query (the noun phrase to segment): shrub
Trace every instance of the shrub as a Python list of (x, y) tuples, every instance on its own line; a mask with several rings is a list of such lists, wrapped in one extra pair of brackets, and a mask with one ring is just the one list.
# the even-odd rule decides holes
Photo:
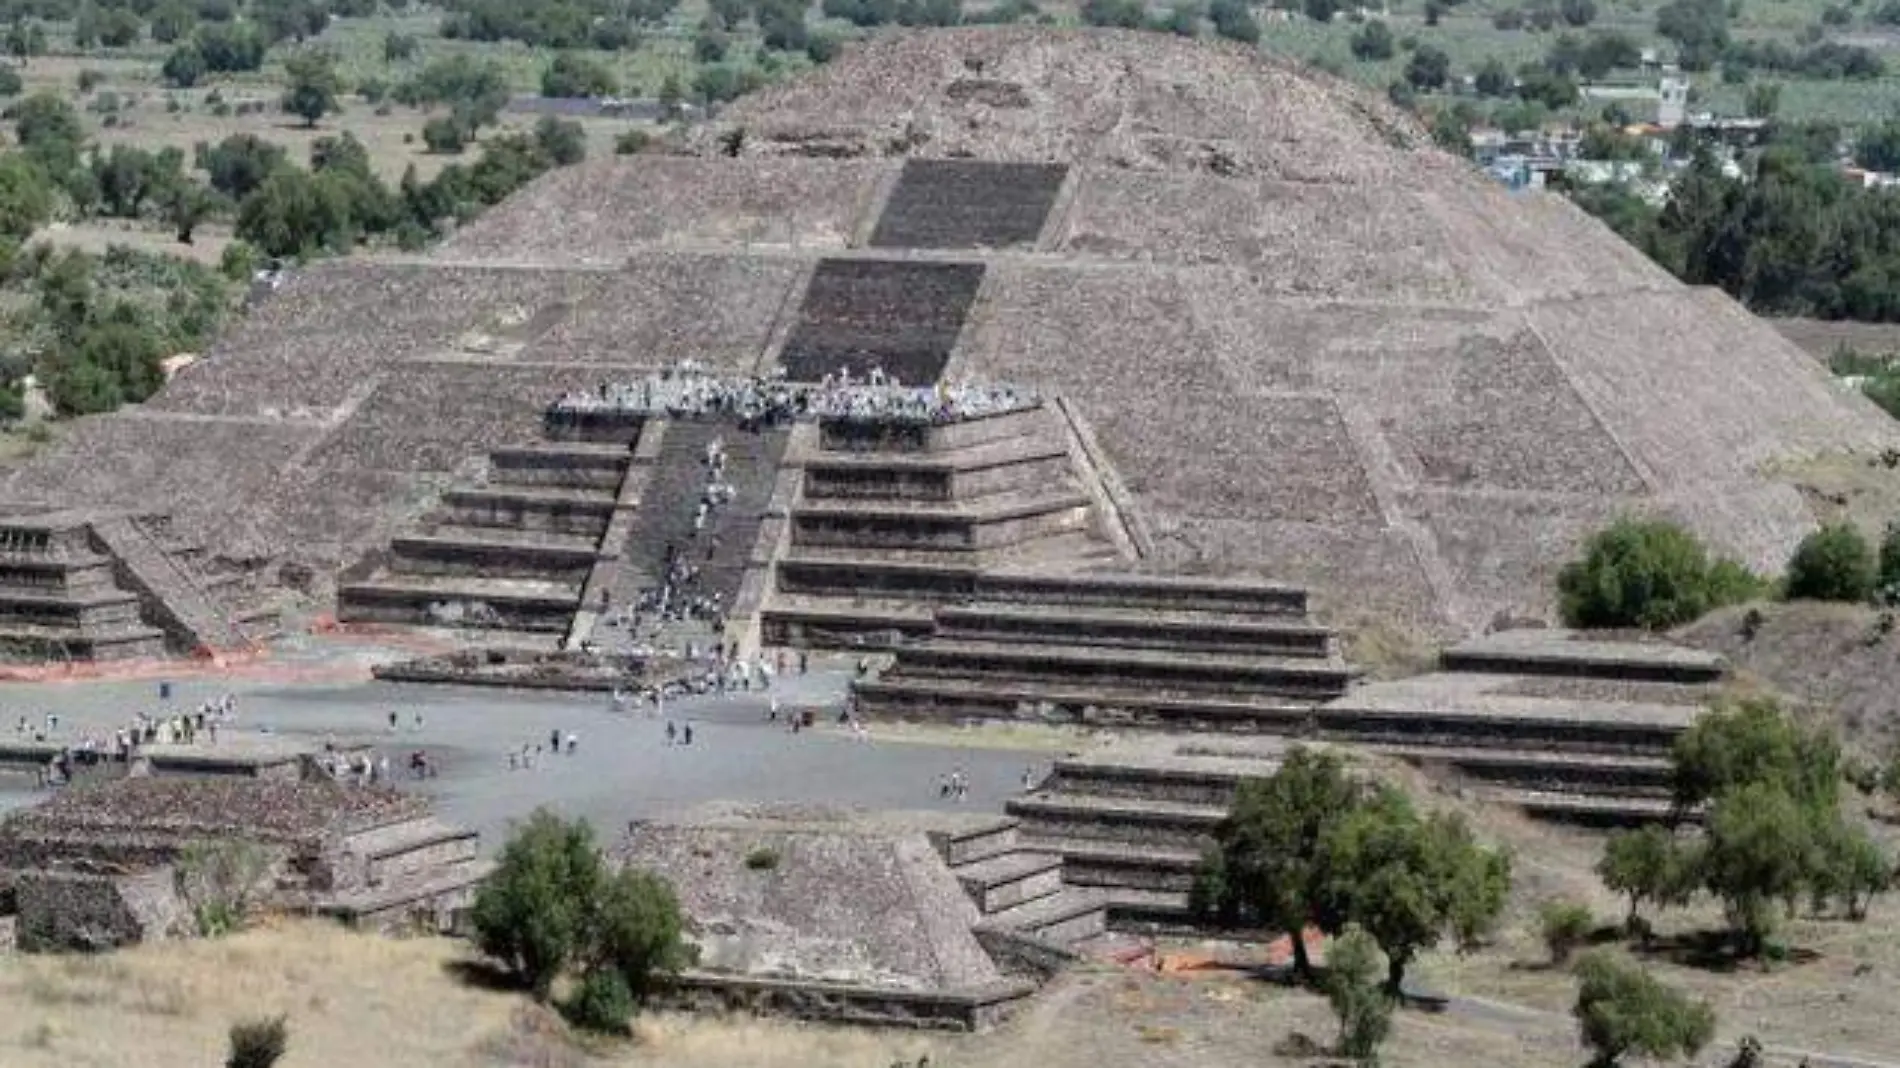
[(617, 135), (614, 144), (614, 150), (617, 155), (628, 155), (637, 154), (645, 150), (652, 143), (652, 136), (648, 131), (641, 129), (631, 129)]
[(1627, 1053), (1660, 1060), (1677, 1056), (1692, 1057), (1713, 1038), (1714, 1013), (1706, 1002), (1696, 1002), (1658, 981), (1630, 961), (1604, 950), (1585, 955), (1578, 963), (1579, 992), (1572, 1011), (1579, 1023), (1583, 1043), (1597, 1054), (1596, 1064), (1614, 1065)]
[(620, 1035), (627, 1034), (634, 1009), (634, 998), (626, 979), (616, 970), (608, 968), (589, 971), (562, 1007), (562, 1013), (573, 1026), (598, 1033)]
[(1785, 593), (1789, 599), (1858, 602), (1870, 599), (1875, 586), (1877, 565), (1875, 555), (1864, 536), (1851, 524), (1843, 522), (1825, 526), (1804, 538), (1791, 557), (1787, 571)]
[(228, 933), (241, 925), (269, 872), (269, 860), (262, 850), (248, 843), (229, 841), (200, 843), (189, 846), (182, 852), (176, 869), (181, 895), (191, 908), (201, 936), (213, 937)]
[(460, 154), (466, 143), (466, 132), (462, 124), (449, 117), (438, 117), (427, 122), (423, 127), (422, 136), (428, 151), (435, 154)]
[(1630, 627), (1665, 629), (1697, 618), (1710, 609), (1743, 598), (1760, 584), (1739, 565), (1720, 561), (1712, 567), (1701, 543), (1687, 531), (1669, 522), (1623, 518), (1592, 537), (1587, 544), (1584, 558), (1564, 566), (1558, 581), (1562, 616), (1568, 625), (1585, 628)]
[(286, 1018), (280, 1015), (275, 1017), (251, 1019), (234, 1024), (229, 1031), (230, 1052), (226, 1060), (226, 1068), (272, 1068), (286, 1051), (289, 1035)]
[(744, 861), (746, 867), (751, 870), (767, 871), (776, 869), (780, 862), (780, 857), (777, 851), (769, 848), (761, 847), (751, 851), (745, 856)]
[(1567, 963), (1573, 951), (1587, 940), (1594, 925), (1592, 914), (1586, 906), (1571, 902), (1557, 901), (1544, 904), (1539, 910), (1540, 928), (1542, 938), (1553, 964), (1560, 965)]
[(1325, 994), (1340, 1024), (1337, 1052), (1361, 1065), (1377, 1064), (1377, 1050), (1390, 1033), (1393, 1003), (1379, 983), (1386, 966), (1376, 940), (1357, 925), (1352, 925), (1328, 949)]

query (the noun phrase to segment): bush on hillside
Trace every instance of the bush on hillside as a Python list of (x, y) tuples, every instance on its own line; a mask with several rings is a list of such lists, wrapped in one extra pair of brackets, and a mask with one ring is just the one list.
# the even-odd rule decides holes
[(225, 1063), (227, 1068), (272, 1068), (285, 1053), (288, 1041), (287, 1018), (280, 1016), (242, 1021), (231, 1026), (228, 1036), (230, 1051)]
[(1584, 628), (1639, 627), (1658, 631), (1694, 620), (1713, 608), (1747, 599), (1759, 591), (1760, 581), (1731, 560), (1711, 563), (1703, 546), (1691, 533), (1668, 521), (1625, 518), (1593, 536), (1587, 543), (1584, 558), (1564, 566), (1558, 581), (1562, 616), (1568, 625)]
[(1588, 907), (1574, 902), (1556, 901), (1544, 904), (1539, 910), (1540, 932), (1553, 964), (1560, 965), (1567, 963), (1573, 952), (1587, 941), (1594, 926), (1594, 919)]
[(1787, 570), (1785, 593), (1789, 599), (1858, 602), (1870, 599), (1878, 577), (1875, 553), (1859, 530), (1850, 524), (1843, 522), (1826, 526), (1804, 538), (1791, 557)]

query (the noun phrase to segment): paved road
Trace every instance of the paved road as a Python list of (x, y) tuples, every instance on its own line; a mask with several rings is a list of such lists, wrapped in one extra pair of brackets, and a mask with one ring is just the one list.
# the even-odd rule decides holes
[[(495, 847), (509, 822), (544, 804), (594, 821), (603, 838), (612, 838), (626, 820), (720, 799), (916, 808), (954, 806), (937, 798), (937, 778), (960, 766), (970, 778), (970, 796), (957, 807), (1001, 813), (1003, 800), (1017, 792), (1030, 756), (1017, 752), (857, 740), (831, 725), (794, 735), (767, 722), (767, 697), (759, 693), (668, 702), (666, 718), (694, 724), (693, 746), (666, 746), (663, 720), (644, 712), (616, 713), (604, 697), (362, 683), (323, 686), (185, 681), (175, 684), (170, 706), (187, 710), (227, 690), (238, 694), (239, 730), (299, 738), (375, 744), (400, 769), (406, 752), (426, 748), (442, 769), (438, 778), (409, 786), (437, 796), (444, 815), (482, 830), (486, 848)], [(59, 714), (61, 736), (114, 727), (138, 710), (161, 710), (156, 681), (6, 686), (0, 693), (0, 730), (10, 730), (19, 715)], [(505, 754), (523, 744), (545, 743), (551, 730), (578, 734), (578, 754), (546, 759), (533, 771), (510, 771)], [(786, 703), (832, 700), (842, 693), (846, 672), (815, 673), (780, 683)], [(0, 808), (32, 801), (32, 792), (0, 786)], [(400, 728), (390, 733), (387, 715), (398, 710)]]

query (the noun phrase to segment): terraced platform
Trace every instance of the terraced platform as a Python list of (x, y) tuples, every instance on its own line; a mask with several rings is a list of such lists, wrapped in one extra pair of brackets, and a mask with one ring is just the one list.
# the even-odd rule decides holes
[(385, 548), (366, 556), (339, 590), (339, 619), (447, 627), (485, 633), (514, 645), (522, 634), (543, 635), (537, 645), (552, 646), (571, 630), (590, 578), (615, 552), (606, 543), (620, 507), (621, 486), (634, 474), (633, 456), (640, 427), (624, 442), (627, 427), (615, 421), (611, 434), (602, 431), (591, 440), (544, 440), (499, 448), (489, 455), (480, 481), (448, 489), (411, 529), (394, 535)]
[(872, 247), (934, 249), (1002, 248), (1034, 244), (1042, 231), (1069, 169), (1062, 164), (998, 163), (970, 160), (913, 160), (906, 160), (869, 241)]
[(817, 382), (844, 369), (860, 380), (877, 368), (910, 385), (937, 382), (957, 341), (984, 274), (984, 264), (827, 259), (817, 264), (792, 331), (778, 357), (793, 381)]

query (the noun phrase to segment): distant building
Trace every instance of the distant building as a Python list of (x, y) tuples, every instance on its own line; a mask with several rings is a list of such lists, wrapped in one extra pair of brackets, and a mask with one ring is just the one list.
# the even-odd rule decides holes
[(1658, 125), (1667, 128), (1673, 128), (1682, 124), (1686, 116), (1689, 83), (1687, 79), (1679, 76), (1663, 77), (1659, 82)]

